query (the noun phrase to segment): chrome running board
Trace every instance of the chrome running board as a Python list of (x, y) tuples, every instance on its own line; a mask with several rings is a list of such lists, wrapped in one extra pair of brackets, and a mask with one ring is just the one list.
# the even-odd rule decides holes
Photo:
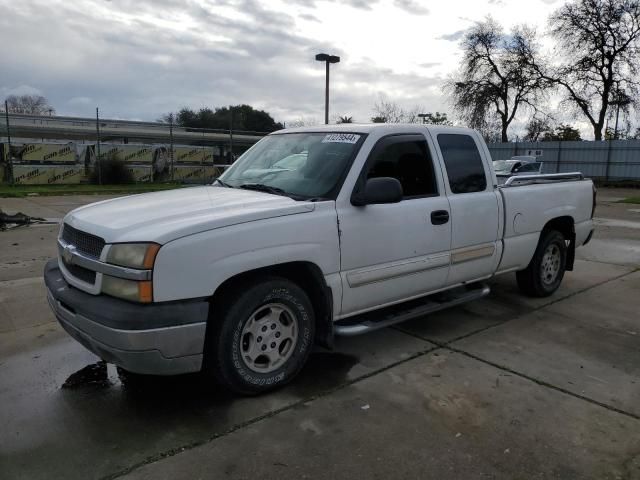
[(476, 283), (457, 288), (389, 307), (336, 321), (334, 325), (334, 334), (342, 336), (353, 336), (363, 334), (375, 330), (380, 329), (415, 318), (484, 297), (490, 293), (490, 289), (488, 285), (480, 283)]

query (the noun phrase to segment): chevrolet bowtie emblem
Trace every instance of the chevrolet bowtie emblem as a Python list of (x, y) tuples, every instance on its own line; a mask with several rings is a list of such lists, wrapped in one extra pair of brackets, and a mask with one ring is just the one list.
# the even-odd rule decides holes
[(76, 247), (72, 245), (66, 245), (63, 250), (62, 254), (64, 261), (68, 264), (72, 264), (73, 262), (74, 252), (76, 251)]

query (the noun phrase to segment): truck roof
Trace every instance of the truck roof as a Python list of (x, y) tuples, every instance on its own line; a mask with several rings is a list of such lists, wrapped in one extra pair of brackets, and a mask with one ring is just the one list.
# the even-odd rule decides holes
[(393, 133), (421, 132), (426, 129), (434, 133), (440, 133), (444, 132), (455, 133), (464, 133), (469, 134), (475, 131), (469, 128), (449, 126), (409, 123), (364, 123), (360, 124), (354, 123), (344, 123), (342, 124), (316, 125), (284, 129), (271, 133), (271, 135), (277, 134), (311, 132), (338, 132), (361, 133), (365, 134), (382, 131)]

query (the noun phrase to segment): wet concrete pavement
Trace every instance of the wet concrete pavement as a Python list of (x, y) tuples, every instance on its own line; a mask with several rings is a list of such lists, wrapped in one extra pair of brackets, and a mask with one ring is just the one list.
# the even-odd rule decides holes
[[(160, 378), (124, 374), (88, 352), (59, 328), (48, 309), (40, 276), (44, 261), (55, 253), (56, 226), (29, 227), (0, 234), (0, 478), (368, 478), (640, 478), (640, 271), (640, 213), (629, 211), (638, 206), (601, 202), (596, 215), (603, 221), (591, 244), (579, 251), (575, 272), (568, 273), (560, 290), (549, 299), (529, 299), (518, 294), (512, 274), (494, 280), (490, 297), (362, 337), (339, 339), (334, 353), (318, 349), (298, 379), (283, 390), (256, 398), (234, 398), (200, 375)], [(88, 200), (76, 197), (0, 200), (0, 209), (53, 218)]]

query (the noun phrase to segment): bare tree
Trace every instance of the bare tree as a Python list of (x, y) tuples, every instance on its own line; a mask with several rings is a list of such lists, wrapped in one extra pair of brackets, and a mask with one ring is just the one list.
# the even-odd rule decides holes
[(372, 117), (372, 122), (374, 118), (381, 120), (373, 123), (403, 123), (405, 116), (405, 111), (397, 103), (387, 100), (381, 96), (375, 104), (373, 108), (374, 113), (374, 117)]
[(9, 95), (6, 99), (8, 110), (11, 113), (39, 115), (52, 115), (55, 113), (55, 109), (51, 106), (46, 98), (40, 95)]
[(488, 115), (485, 120), (480, 126), (476, 127), (484, 139), (486, 143), (500, 143), (502, 140), (502, 124), (500, 119), (497, 114), (493, 113)]
[(541, 118), (534, 116), (529, 121), (526, 126), (526, 131), (525, 135), (523, 139), (525, 141), (535, 142), (540, 140), (545, 132), (552, 130), (550, 122), (548, 118)]
[(382, 95), (374, 105), (373, 109), (374, 115), (370, 120), (374, 123), (418, 123), (423, 121), (418, 115), (423, 109), (419, 106), (415, 107), (410, 110), (404, 108), (396, 102), (387, 99)]
[(587, 118), (593, 129), (595, 140), (602, 140), (603, 131), (609, 107), (623, 97), (637, 99), (639, 84), (637, 78), (640, 55), (640, 3), (636, 0), (575, 0), (560, 7), (550, 18), (551, 33), (559, 43), (554, 56), (562, 61), (553, 68), (546, 68), (533, 57), (528, 59), (541, 78), (551, 82), (565, 92), (565, 102), (572, 104)]
[(487, 122), (496, 115), (500, 122), (501, 138), (503, 142), (508, 141), (508, 128), (518, 112), (525, 107), (535, 110), (544, 92), (546, 80), (534, 74), (534, 70), (525, 60), (538, 57), (534, 31), (526, 27), (515, 27), (508, 36), (496, 21), (488, 16), (485, 21), (478, 23), (467, 32), (462, 42), (464, 55), (461, 70), (447, 82), (446, 87), (451, 94), (454, 108), (463, 120), (472, 127), (481, 130), (485, 129)]
[(286, 127), (289, 128), (294, 128), (308, 126), (314, 126), (320, 123), (317, 118), (300, 116), (298, 119), (287, 122)]

